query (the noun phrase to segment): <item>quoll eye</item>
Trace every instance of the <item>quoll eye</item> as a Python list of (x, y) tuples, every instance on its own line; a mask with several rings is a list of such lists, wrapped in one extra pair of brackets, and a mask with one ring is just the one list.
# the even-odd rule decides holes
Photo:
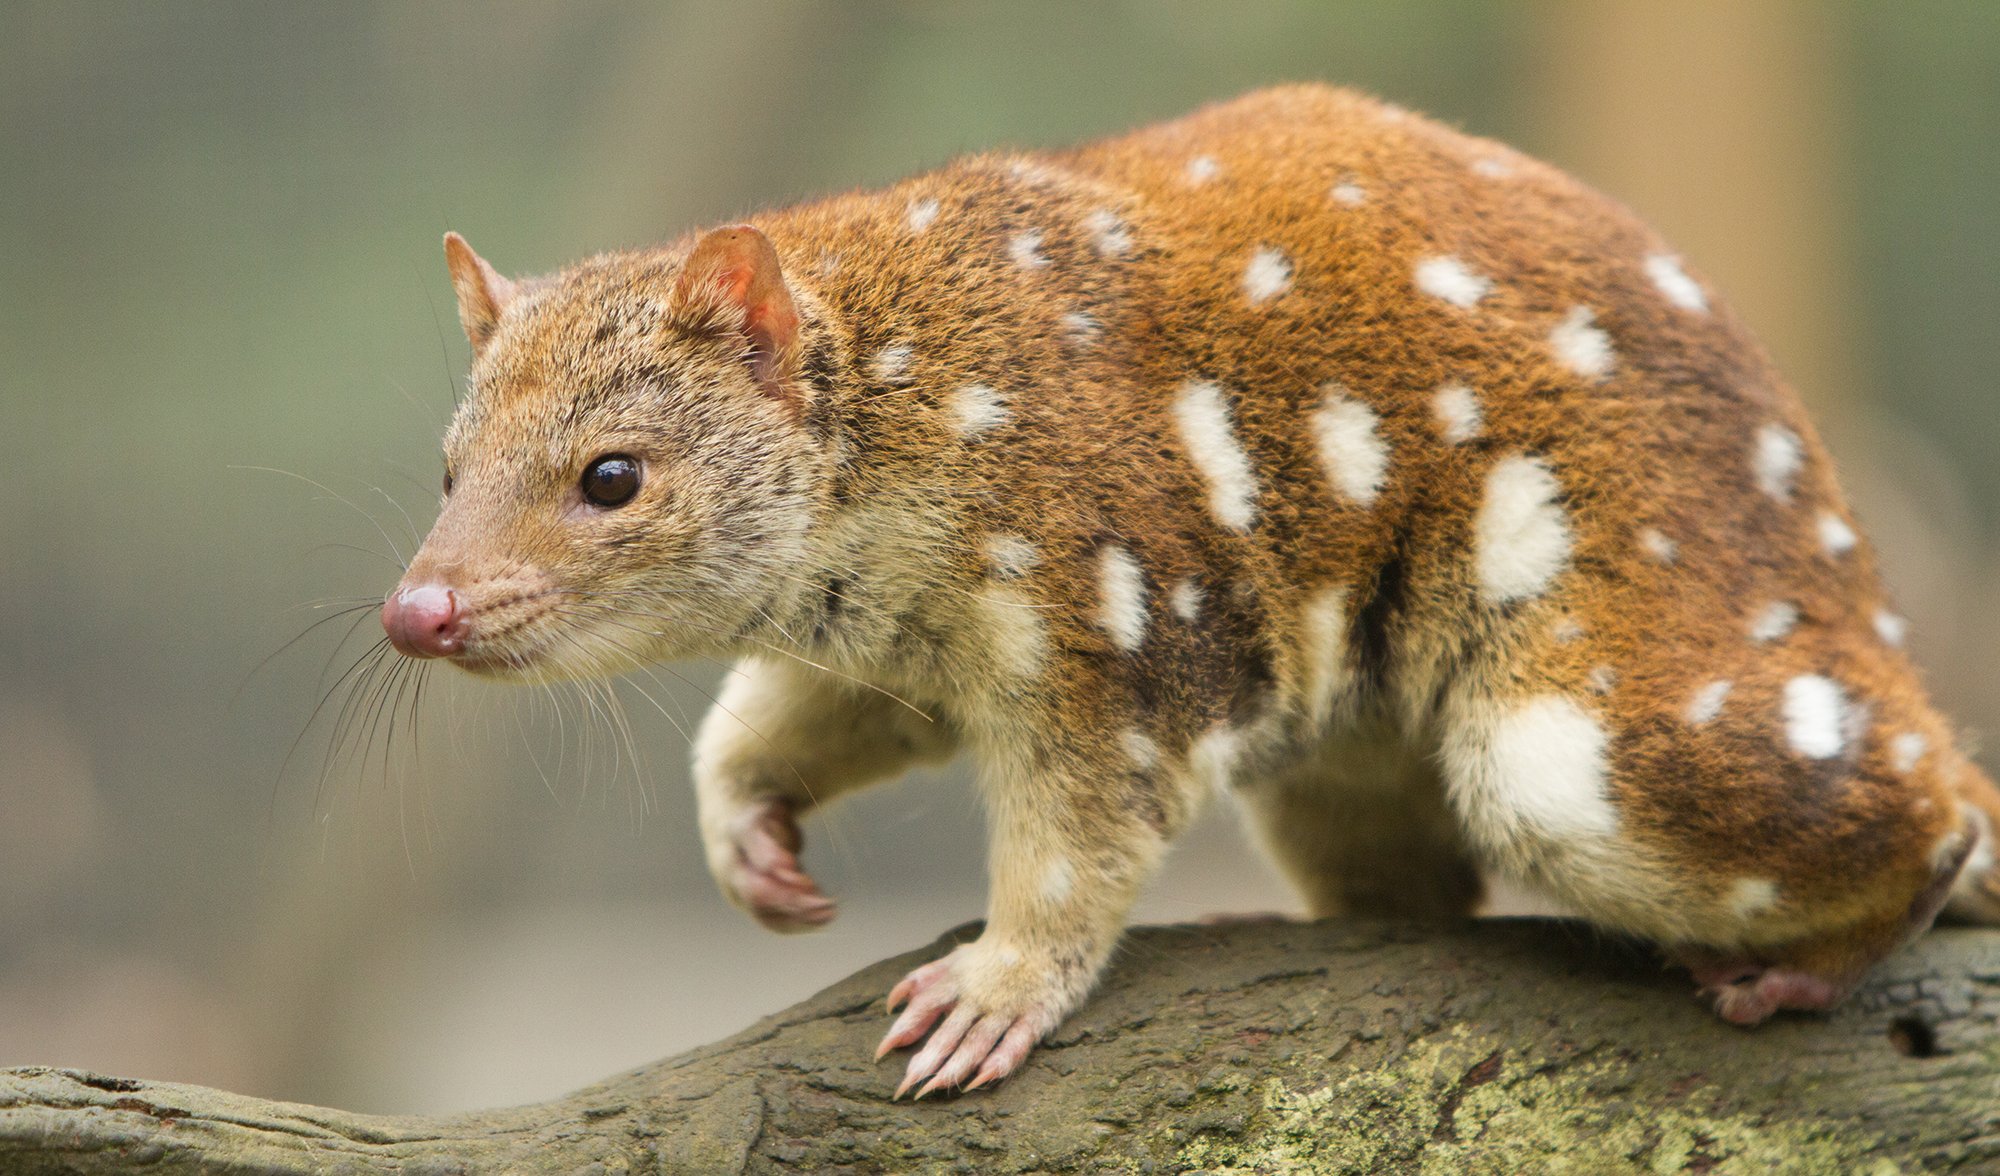
[(600, 508), (612, 508), (622, 505), (634, 497), (641, 484), (640, 466), (637, 460), (625, 455), (609, 455), (595, 460), (586, 467), (582, 475), (580, 486), (585, 500)]
[(442, 482), (442, 490), (444, 495), (449, 496), (452, 490), (454, 482), (453, 476), (450, 470), (446, 469), (443, 475)]

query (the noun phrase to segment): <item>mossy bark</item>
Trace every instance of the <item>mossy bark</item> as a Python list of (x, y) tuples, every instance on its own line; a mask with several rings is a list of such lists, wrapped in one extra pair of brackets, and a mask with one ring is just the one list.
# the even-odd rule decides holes
[(1134, 929), (1101, 991), (1004, 1086), (960, 1098), (891, 1102), (901, 1060), (870, 1061), (890, 983), (947, 943), (876, 965), (734, 1037), (536, 1106), (431, 1118), (359, 1115), (181, 1086), (39, 1068), (0, 1072), (0, 1170), (32, 1172), (418, 1173), (1047, 1172), (1799, 1173), (2000, 1172), (2000, 931), (1940, 930), (1880, 968), (1865, 989), (1832, 1017), (1784, 1017), (1753, 1032), (1724, 1026), (1693, 1001), (1687, 981), (1640, 951), (1563, 922), (1504, 921), (1449, 928), (1358, 921)]

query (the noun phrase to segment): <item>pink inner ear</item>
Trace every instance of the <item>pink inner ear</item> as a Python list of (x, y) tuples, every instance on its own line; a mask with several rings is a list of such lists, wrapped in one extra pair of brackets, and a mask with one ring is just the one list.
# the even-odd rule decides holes
[(680, 280), (684, 292), (707, 279), (710, 294), (742, 310), (745, 336), (751, 345), (750, 365), (753, 376), (768, 394), (788, 403), (795, 399), (786, 385), (794, 370), (799, 321), (796, 308), (782, 275), (776, 252), (764, 235), (752, 226), (740, 225), (711, 231), (697, 243)]

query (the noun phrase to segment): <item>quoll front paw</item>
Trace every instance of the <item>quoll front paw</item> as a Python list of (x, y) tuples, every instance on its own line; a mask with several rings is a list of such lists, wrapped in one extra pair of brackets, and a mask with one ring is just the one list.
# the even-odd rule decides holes
[(711, 855), (718, 882), (726, 894), (766, 927), (783, 933), (809, 930), (828, 924), (838, 912), (835, 904), (799, 866), (797, 855), (803, 842), (791, 805), (774, 799), (746, 810), (731, 823), (725, 842)]
[(914, 970), (892, 989), (887, 1002), (891, 1011), (902, 1010), (877, 1049), (877, 1058), (923, 1040), (923, 1046), (912, 1056), (896, 1092), (897, 1098), (921, 1082), (916, 1098), (940, 1089), (956, 1087), (969, 1091), (1007, 1076), (1019, 1068), (1036, 1043), (1059, 1023), (1071, 1003), (1053, 976), (1027, 965), (1011, 950), (990, 948), (983, 941), (959, 947), (944, 958)]

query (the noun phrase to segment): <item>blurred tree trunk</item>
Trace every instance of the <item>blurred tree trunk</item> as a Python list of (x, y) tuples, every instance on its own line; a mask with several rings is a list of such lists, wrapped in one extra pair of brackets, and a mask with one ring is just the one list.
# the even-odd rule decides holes
[(992, 1091), (919, 1103), (889, 1101), (902, 1061), (869, 1061), (884, 1024), (882, 995), (897, 976), (950, 942), (878, 964), (735, 1037), (534, 1107), (430, 1118), (358, 1115), (174, 1085), (38, 1068), (0, 1073), (0, 1167), (10, 1172), (630, 1172), (704, 1173), (810, 1171), (1800, 1172), (1993, 1171), (2000, 1167), (2000, 931), (1941, 931), (1890, 961), (1848, 1005), (1829, 1018), (1786, 1018), (1750, 1033), (1718, 1023), (1689, 996), (1687, 979), (1571, 923), (1505, 920), (1446, 929), (1357, 921), (1142, 929), (1131, 933), (1103, 990), (1016, 1077)]
[(1837, 8), (1804, 0), (1697, 0), (1669, 5), (1643, 0), (1566, 0), (1540, 8), (1527, 88), (1535, 124), (1549, 131), (1542, 148), (1549, 160), (1627, 203), (1686, 252), (1689, 262), (1707, 273), (1754, 329), (1822, 422), (1840, 428), (1861, 392), (1855, 380), (1851, 193), (1850, 97), (1839, 88), (1841, 39), (1853, 22)]

